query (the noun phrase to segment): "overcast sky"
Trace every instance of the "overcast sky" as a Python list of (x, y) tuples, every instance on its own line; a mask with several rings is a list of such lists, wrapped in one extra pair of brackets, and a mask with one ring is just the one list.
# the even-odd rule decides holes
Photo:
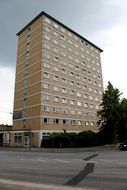
[(14, 85), (15, 75), (16, 56), (17, 46), (17, 38), (16, 33), (20, 30), (37, 15), (41, 12), (44, 11), (71, 28), (80, 34), (99, 47), (105, 51), (101, 54), (104, 88), (107, 86), (107, 82), (109, 81), (123, 93), (123, 97), (127, 98), (127, 87), (126, 83), (127, 79), (127, 46), (127, 0), (0, 0), (0, 101), (0, 123), (11, 123), (11, 119), (13, 108)]

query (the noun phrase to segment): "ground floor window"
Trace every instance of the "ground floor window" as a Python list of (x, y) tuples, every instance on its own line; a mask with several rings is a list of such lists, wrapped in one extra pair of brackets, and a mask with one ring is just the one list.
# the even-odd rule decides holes
[(17, 144), (21, 144), (22, 142), (22, 133), (14, 133), (14, 143)]

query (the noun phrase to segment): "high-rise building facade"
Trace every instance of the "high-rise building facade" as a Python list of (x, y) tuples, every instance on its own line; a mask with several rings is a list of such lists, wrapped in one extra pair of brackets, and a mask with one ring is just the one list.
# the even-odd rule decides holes
[(87, 130), (98, 131), (97, 124), (97, 112), (101, 102), (103, 87), (100, 54), (103, 51), (98, 47), (77, 33), (55, 19), (43, 11), (36, 17), (17, 34), (18, 36), (17, 61), (16, 68), (15, 90), (14, 101), (14, 115), (11, 145), (27, 146), (31, 138), (32, 146), (40, 146), (42, 138), (55, 132), (61, 132), (65, 130), (69, 132), (78, 132)]

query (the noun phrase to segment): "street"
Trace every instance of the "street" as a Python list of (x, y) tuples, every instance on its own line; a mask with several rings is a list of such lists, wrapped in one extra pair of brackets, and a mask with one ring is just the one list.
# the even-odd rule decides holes
[(100, 148), (89, 148), (82, 152), (64, 153), (56, 153), (52, 152), (48, 153), (40, 151), (36, 152), (34, 150), (30, 151), (22, 151), (8, 150), (0, 149), (0, 189), (3, 190), (21, 189), (17, 186), (19, 185), (22, 187), (23, 184), (27, 183), (27, 189), (29, 189), (30, 183), (32, 184), (30, 188), (31, 190), (38, 189), (33, 186), (37, 186), (42, 189), (40, 185), (42, 184), (51, 186), (53, 185), (60, 186), (66, 189), (70, 187), (76, 189), (84, 189), (113, 190), (127, 190), (127, 151), (120, 151), (116, 149)]

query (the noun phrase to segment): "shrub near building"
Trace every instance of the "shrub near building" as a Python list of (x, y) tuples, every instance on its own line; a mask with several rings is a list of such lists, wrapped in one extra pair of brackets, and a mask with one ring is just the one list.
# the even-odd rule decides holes
[(48, 148), (52, 148), (50, 147), (57, 148), (71, 148), (76, 147), (74, 148), (81, 147), (86, 147), (99, 145), (99, 140), (98, 142), (97, 134), (91, 131), (83, 131), (85, 132), (81, 132), (77, 134), (75, 133), (65, 133), (57, 134), (53, 134), (49, 137), (46, 137), (48, 138), (42, 140), (42, 144), (41, 147)]

